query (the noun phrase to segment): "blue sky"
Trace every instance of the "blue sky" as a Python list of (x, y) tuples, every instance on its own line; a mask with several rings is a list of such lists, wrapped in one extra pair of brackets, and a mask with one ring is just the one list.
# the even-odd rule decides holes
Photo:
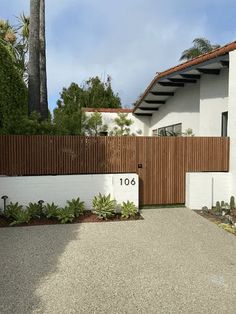
[[(68, 87), (72, 81), (82, 84), (88, 77), (97, 75), (102, 78), (109, 74), (113, 79), (113, 89), (120, 95), (123, 106), (130, 106), (144, 90), (157, 71), (163, 70), (177, 64), (182, 51), (190, 46), (193, 39), (197, 37), (206, 37), (214, 43), (223, 44), (236, 40), (236, 20), (234, 14), (236, 10), (236, 0), (207, 0), (203, 1), (179, 0), (59, 0), (46, 0), (48, 86), (50, 109), (54, 108), (63, 86)], [(27, 15), (29, 11), (29, 0), (0, 0), (1, 8), (0, 18), (7, 19), (16, 24), (15, 17), (24, 11)]]

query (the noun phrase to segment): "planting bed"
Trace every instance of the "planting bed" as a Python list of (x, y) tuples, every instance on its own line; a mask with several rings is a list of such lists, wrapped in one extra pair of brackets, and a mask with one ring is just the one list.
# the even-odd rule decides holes
[(215, 213), (214, 211), (210, 210), (206, 211), (200, 210), (195, 210), (196, 213), (214, 223), (217, 225), (221, 228), (230, 233), (235, 235), (236, 237), (236, 227), (234, 226), (230, 223), (229, 222), (226, 216), (223, 216)]
[[(107, 220), (99, 219), (97, 215), (94, 214), (90, 211), (85, 211), (85, 213), (77, 218), (75, 218), (71, 224), (81, 223), (96, 222), (109, 222), (122, 221), (139, 220), (143, 220), (143, 218), (140, 213), (136, 213), (135, 217), (126, 218), (122, 218), (120, 214), (115, 214), (115, 216)], [(45, 225), (60, 224), (60, 222), (55, 218), (41, 218), (37, 219), (31, 219), (29, 223), (25, 223), (18, 225), (17, 225), (13, 227), (28, 226)], [(0, 228), (3, 227), (11, 227), (9, 225), (11, 221), (5, 217), (1, 216), (0, 217)]]

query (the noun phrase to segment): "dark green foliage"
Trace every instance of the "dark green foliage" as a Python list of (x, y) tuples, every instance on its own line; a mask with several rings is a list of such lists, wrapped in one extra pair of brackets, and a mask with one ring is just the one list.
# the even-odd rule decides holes
[(76, 198), (78, 199), (72, 199), (71, 201), (67, 201), (68, 207), (68, 209), (73, 211), (75, 217), (79, 217), (79, 216), (84, 214), (84, 208), (85, 210), (84, 203), (85, 202), (80, 201), (80, 198)]
[(29, 213), (31, 217), (31, 218), (35, 219), (36, 218), (41, 218), (43, 215), (42, 208), (40, 204), (36, 203), (29, 203), (29, 204), (26, 208), (26, 209)]
[(74, 220), (75, 216), (74, 211), (74, 209), (67, 206), (64, 208), (59, 208), (57, 211), (57, 212), (56, 216), (59, 221), (61, 224), (70, 223)]
[(40, 117), (40, 113), (34, 112), (29, 116), (25, 116), (22, 118), (20, 127), (16, 130), (16, 134), (27, 135), (55, 135), (56, 133), (56, 128), (54, 124), (51, 121), (51, 120), (49, 116), (48, 120), (44, 120), (42, 121)]
[(137, 213), (137, 208), (133, 202), (127, 201), (128, 202), (123, 202), (121, 208), (121, 214), (122, 218), (128, 219), (130, 217), (135, 217), (135, 216)]
[(10, 226), (13, 226), (18, 224), (27, 223), (30, 221), (31, 217), (30, 212), (26, 209), (25, 211), (22, 206), (17, 203), (19, 202), (15, 203), (10, 202), (9, 206), (8, 204), (5, 211), (4, 212), (5, 217), (11, 220)]
[(98, 217), (100, 219), (104, 219), (106, 220), (113, 217), (115, 213), (114, 212), (116, 201), (111, 199), (111, 195), (110, 194), (107, 196), (100, 193), (99, 194), (99, 195), (94, 197), (93, 202), (93, 209), (94, 207), (93, 213), (95, 213)]
[(57, 103), (57, 107), (54, 111), (54, 122), (56, 129), (57, 134), (66, 135), (83, 135), (84, 131), (85, 119), (85, 114), (82, 110), (81, 97), (82, 92), (80, 87), (76, 83), (72, 83), (68, 89), (64, 88), (61, 94), (61, 99)]
[(59, 207), (52, 202), (51, 204), (47, 203), (43, 208), (43, 213), (46, 217), (47, 218), (53, 218), (57, 217), (57, 213), (59, 209)]
[[(57, 134), (68, 135), (83, 135), (87, 131), (88, 133), (88, 128), (86, 128), (86, 118), (85, 114), (81, 108), (87, 107), (94, 108), (120, 108), (121, 106), (120, 98), (113, 93), (111, 86), (111, 80), (109, 77), (105, 83), (101, 81), (98, 77), (94, 77), (85, 82), (84, 86), (80, 87), (77, 83), (73, 83), (67, 88), (63, 88), (60, 100), (57, 101), (57, 107), (54, 111), (54, 122), (56, 129)], [(100, 126), (100, 121), (97, 120), (88, 122), (92, 125), (92, 133), (96, 133), (97, 127)]]
[(121, 108), (121, 102), (119, 96), (113, 92), (112, 88), (111, 83), (112, 80), (110, 76), (107, 76), (106, 81), (102, 82), (100, 78), (97, 75), (96, 77), (92, 77), (87, 80), (82, 87), (82, 92), (81, 103), (82, 107), (99, 108)]
[(0, 134), (19, 134), (18, 132), (21, 127), (21, 123), (23, 118), (27, 115), (27, 89), (25, 84), (17, 69), (11, 56), (9, 52), (5, 46), (0, 42)]

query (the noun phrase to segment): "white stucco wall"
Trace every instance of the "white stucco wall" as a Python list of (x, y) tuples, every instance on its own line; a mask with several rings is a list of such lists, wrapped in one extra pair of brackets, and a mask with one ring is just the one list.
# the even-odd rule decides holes
[(236, 51), (233, 51), (229, 53), (229, 61), (230, 59), (229, 68), (229, 89), (228, 110), (228, 136), (230, 136), (230, 172), (232, 175), (232, 194), (236, 196)]
[(221, 124), (222, 112), (228, 111), (228, 84), (229, 80), (228, 78), (229, 74), (229, 70), (226, 68), (222, 69), (219, 75), (209, 75), (203, 74), (200, 80), (200, 115), (199, 132), (199, 136), (221, 136)]
[(228, 102), (229, 70), (226, 68), (221, 70), (220, 75), (210, 75), (202, 74), (198, 84), (188, 85), (175, 91), (175, 95), (167, 100), (166, 104), (162, 105), (159, 110), (151, 118), (149, 135), (152, 135), (152, 130), (175, 124), (182, 123), (182, 132), (189, 128), (193, 129), (193, 133), (197, 136), (221, 136), (221, 122), (222, 112), (228, 111)]
[[(80, 197), (81, 200), (85, 202), (86, 209), (91, 209), (93, 197), (101, 193), (106, 195), (111, 194), (111, 197), (116, 199), (118, 205), (125, 201), (133, 201), (138, 208), (139, 204), (139, 186), (138, 175), (129, 173), (130, 174), (108, 174), (86, 175), (44, 176), (30, 176), (14, 177), (0, 176), (0, 197), (4, 195), (8, 196), (8, 202), (18, 202), (25, 206), (30, 202), (38, 202), (39, 200), (43, 200), (47, 203), (53, 202), (58, 205), (64, 207), (66, 204), (66, 200), (69, 200)], [(0, 208), (3, 208), (3, 202), (0, 198)], [(133, 178), (135, 182), (135, 185), (130, 183)], [(121, 185), (120, 179), (123, 180)], [(127, 178), (129, 181), (125, 181)]]
[(182, 123), (182, 132), (189, 128), (192, 128), (194, 134), (198, 136), (199, 130), (199, 101), (200, 93), (199, 82), (196, 84), (191, 84), (187, 85), (183, 88), (176, 90), (175, 95), (167, 100), (166, 104), (162, 105), (157, 112), (152, 115), (150, 123), (150, 130), (149, 135), (152, 135), (152, 131), (161, 127), (164, 127), (175, 124)]
[[(150, 117), (140, 117), (142, 116), (136, 117), (138, 116), (133, 115), (133, 113), (128, 113), (128, 117), (127, 118), (132, 120), (133, 122), (133, 124), (129, 127), (131, 131), (131, 135), (133, 133), (138, 136), (148, 136), (149, 134)], [(108, 132), (112, 130), (116, 125), (114, 122), (114, 119), (118, 117), (116, 112), (101, 112), (103, 121), (103, 124), (107, 124), (108, 126)], [(89, 116), (93, 114), (93, 112), (86, 112), (86, 115)]]
[(217, 201), (222, 201), (229, 202), (232, 194), (231, 183), (231, 174), (223, 172), (224, 173), (216, 172), (207, 172), (203, 173), (186, 173), (186, 199), (185, 204), (188, 208), (195, 209), (200, 209), (204, 206), (210, 208), (215, 205)]

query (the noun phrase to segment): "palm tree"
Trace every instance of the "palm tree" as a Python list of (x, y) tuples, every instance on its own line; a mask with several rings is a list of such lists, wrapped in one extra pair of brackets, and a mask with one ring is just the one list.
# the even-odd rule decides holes
[(40, 0), (40, 27), (39, 31), (40, 49), (40, 101), (40, 106), (41, 118), (43, 119), (47, 119), (48, 117), (48, 107), (47, 86), (47, 82), (46, 61), (46, 48), (45, 27), (45, 0)]
[(27, 83), (27, 62), (28, 46), (29, 18), (23, 14), (18, 17), (19, 22), (16, 27), (12, 26), (7, 20), (0, 20), (0, 40), (3, 45), (6, 46), (12, 57), (15, 65), (17, 68), (20, 74), (25, 80)]
[(8, 21), (2, 20), (0, 20), (0, 37), (1, 43), (2, 41), (5, 46), (8, 43), (14, 45), (16, 41), (16, 30), (10, 25)]
[(40, 14), (40, 0), (30, 0), (30, 18), (29, 41), (29, 67), (28, 71), (29, 77), (29, 87), (28, 85), (29, 92), (29, 96), (28, 100), (29, 104), (29, 113), (35, 111), (40, 113), (40, 72), (39, 61), (40, 57), (39, 36)]
[(207, 53), (215, 49), (220, 47), (220, 45), (212, 45), (208, 39), (202, 38), (197, 38), (193, 40), (193, 46), (188, 49), (184, 50), (180, 58), (180, 61), (189, 60), (190, 60), (202, 54)]

